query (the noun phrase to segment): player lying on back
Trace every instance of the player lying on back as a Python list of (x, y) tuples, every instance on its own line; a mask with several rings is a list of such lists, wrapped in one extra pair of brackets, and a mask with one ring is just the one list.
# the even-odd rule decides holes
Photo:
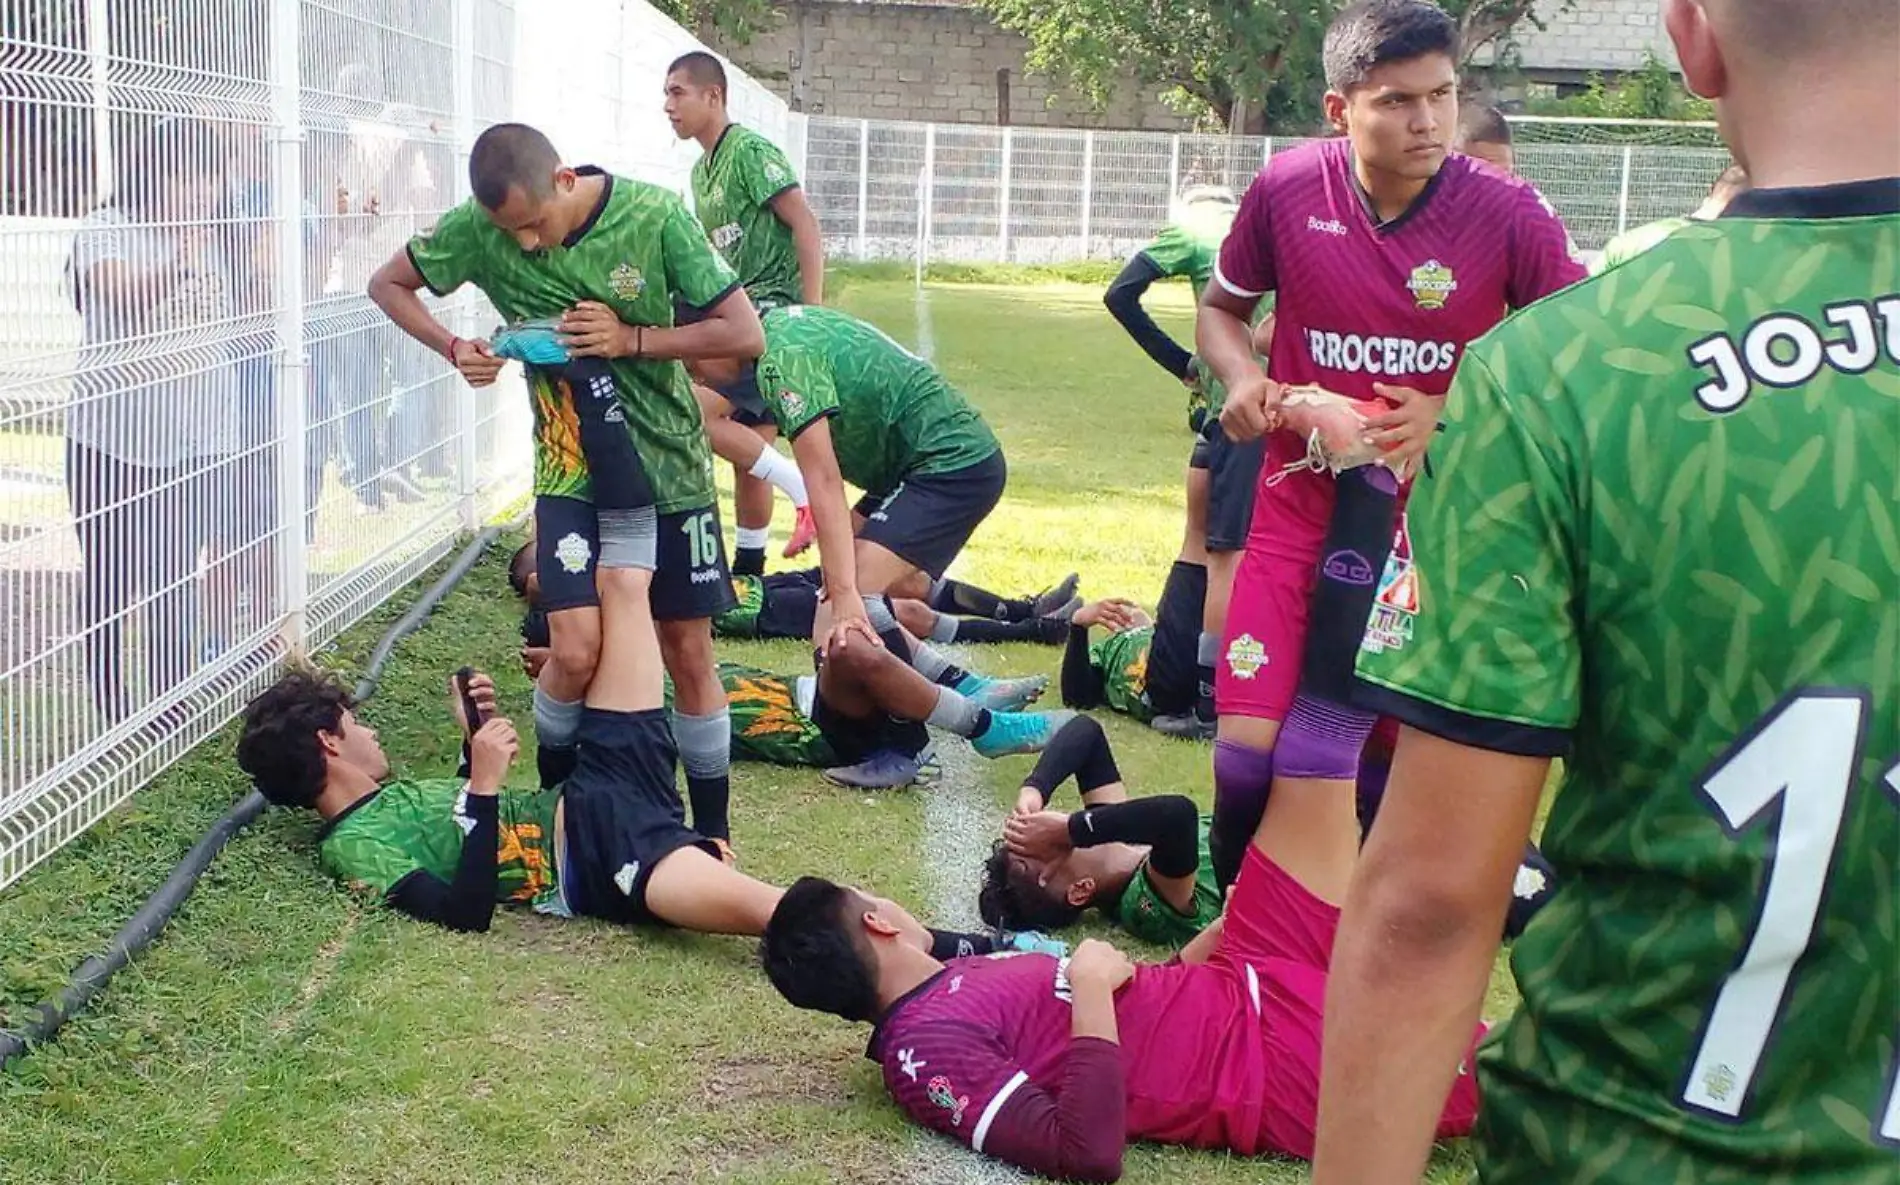
[[(1397, 532), (1401, 480), (1417, 465), (1434, 433), (1445, 390), (1464, 345), (1504, 316), (1582, 278), (1561, 222), (1529, 184), (1447, 150), (1457, 122), (1458, 26), (1442, 10), (1425, 0), (1365, 0), (1342, 9), (1325, 34), (1326, 116), (1344, 135), (1278, 153), (1250, 186), (1202, 303), (1196, 327), (1201, 358), (1230, 389), (1221, 423), (1235, 437), (1268, 437), (1252, 526), (1235, 584), (1216, 692), (1222, 721), (1215, 755), (1217, 852), (1239, 852), (1267, 793), (1296, 795), (1302, 808), (1288, 816), (1305, 834), (1307, 886), (1327, 900), (1341, 901), (1359, 839), (1351, 812), (1358, 757), (1378, 715), (1355, 706), (1353, 668), (1378, 596), (1419, 576), (1387, 571)], [(1310, 458), (1308, 437), (1277, 427), (1287, 389), (1309, 384), (1389, 408), (1366, 423), (1368, 443), (1384, 451), (1384, 462), (1335, 472)], [(1267, 292), (1275, 292), (1275, 330), (1265, 370), (1253, 356), (1247, 319)], [(1395, 594), (1395, 621), (1375, 641), (1403, 649), (1411, 607)]]
[[(1059, 684), (1064, 705), (1081, 710), (1105, 706), (1145, 723), (1165, 714), (1191, 711), (1195, 690), (1192, 668), (1186, 664), (1158, 665), (1154, 655), (1160, 632), (1146, 612), (1127, 600), (1109, 599), (1091, 603), (1076, 611), (1070, 620)], [(1192, 622), (1192, 606), (1181, 602), (1170, 603), (1165, 599), (1159, 608), (1164, 617), (1177, 608), (1183, 620)], [(1101, 626), (1108, 632), (1100, 641), (1091, 641), (1091, 628)]]
[[(1322, 1004), (1337, 912), (1284, 870), (1288, 852), (1274, 845), (1272, 804), (1223, 916), (1167, 965), (1133, 964), (1106, 943), (1086, 940), (1067, 961), (1036, 954), (944, 960), (930, 955), (930, 934), (897, 904), (821, 878), (804, 877), (787, 890), (764, 934), (761, 957), (769, 979), (791, 1004), (875, 1025), (866, 1055), (880, 1066), (886, 1087), (908, 1117), (980, 1152), (1044, 1176), (1094, 1181), (1118, 1180), (1127, 1142), (1138, 1140), (1260, 1154), (1311, 1155), (1316, 1118)], [(1479, 1103), (1474, 1079), (1463, 1077), (1440, 1093), (1435, 1127), (1442, 1137), (1468, 1132)], [(1466, 1029), (1466, 1049), (1483, 1033)]]
[(1598, 277), (1516, 314), (1469, 348), (1449, 394), (1445, 437), (1411, 510), (1416, 559), (1427, 577), (1410, 645), (1359, 659), (1374, 705), (1404, 722), (1386, 802), (1351, 887), (1332, 970), (1317, 1183), (1395, 1185), (1419, 1180), (1438, 1097), (1463, 1055), (1461, 1032), (1481, 1007), (1515, 854), (1537, 815), (1554, 758), (1564, 766), (1543, 838), (1567, 883), (1513, 951), (1522, 1005), (1478, 1061), (1486, 1108), (1472, 1144), (1485, 1185), (1787, 1182), (1886, 1185), (1900, 1178), (1900, 926), (1900, 544), (1893, 527), (1900, 454), (1894, 443), (1900, 367), (1900, 104), (1894, 103), (1900, 12), (1889, 0), (1668, 0), (1663, 16), (1689, 89), (1713, 99), (1722, 132), (1756, 188)]
[[(762, 311), (790, 304), (823, 304), (824, 251), (820, 227), (786, 153), (767, 137), (730, 119), (728, 77), (718, 57), (696, 50), (671, 62), (664, 82), (665, 112), (679, 138), (696, 140), (703, 151), (690, 172), (695, 211), (715, 249), (730, 263), (757, 308)], [(785, 491), (798, 511), (784, 556), (798, 556), (816, 536), (808, 495), (798, 468), (769, 445), (777, 431), (759, 396), (755, 370), (749, 361), (722, 392), (697, 391), (714, 452), (734, 465), (737, 538), (734, 572), (762, 575), (772, 510), (771, 484)]]
[[(1003, 837), (984, 867), (979, 906), (986, 924), (1051, 932), (1074, 925), (1091, 906), (1133, 935), (1161, 946), (1182, 947), (1220, 912), (1221, 899), (1209, 842), (1212, 821), (1186, 796), (1166, 795), (1130, 800), (1105, 735), (1096, 722), (1085, 717), (1069, 723), (1051, 741), (1026, 780)], [(1514, 939), (1555, 890), (1554, 873), (1533, 844), (1527, 846), (1505, 925), (1505, 938)], [(1047, 810), (1053, 790), (1073, 775), (1085, 807), (1074, 813)], [(1371, 828), (1384, 783), (1366, 787), (1362, 779), (1361, 827)]]
[[(890, 597), (890, 607), (899, 625), (916, 638), (943, 643), (992, 643), (1025, 642), (1059, 646), (1066, 638), (1070, 617), (1081, 605), (1081, 599), (1071, 593), (1077, 581), (1073, 575), (1035, 595), (1007, 599), (984, 593), (996, 601), (995, 616), (960, 616), (936, 610), (922, 600)], [(755, 576), (734, 575), (733, 586), (739, 604), (713, 618), (715, 636), (743, 639), (811, 639), (814, 634), (822, 584), (822, 569), (814, 568)]]
[[(721, 665), (734, 749), (747, 756), (748, 730), (758, 727), (776, 737), (768, 761), (791, 756), (799, 764), (821, 764), (829, 780), (853, 786), (882, 788), (907, 784), (918, 775), (929, 743), (926, 724), (966, 737), (979, 754), (990, 758), (1037, 751), (1073, 713), (1029, 713), (1022, 710), (1041, 696), (1047, 678), (996, 679), (927, 658), (906, 661), (907, 648), (919, 644), (899, 628), (886, 635), (883, 646), (857, 646), (836, 651), (820, 662), (818, 675), (789, 680), (770, 675), (781, 686), (769, 687)], [(510, 565), (510, 582), (527, 607), (521, 629), (523, 670), (533, 679), (549, 656), (537, 603), (540, 589), (532, 543), (518, 550)], [(764, 708), (734, 698), (735, 690), (743, 696), (764, 692)], [(908, 761), (871, 760), (886, 752), (905, 756)], [(782, 744), (786, 734), (798, 738), (798, 744)]]

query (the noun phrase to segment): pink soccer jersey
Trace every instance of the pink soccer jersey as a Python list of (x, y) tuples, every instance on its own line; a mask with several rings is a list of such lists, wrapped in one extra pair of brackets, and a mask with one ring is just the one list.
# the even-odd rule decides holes
[[(1583, 277), (1561, 222), (1533, 186), (1453, 153), (1404, 215), (1378, 225), (1354, 174), (1349, 141), (1339, 137), (1277, 155), (1252, 183), (1220, 255), (1215, 278), (1228, 292), (1246, 298), (1274, 291), (1276, 324), (1267, 373), (1282, 384), (1313, 383), (1351, 398), (1378, 399), (1375, 382), (1407, 387), (1435, 396), (1445, 393), (1465, 345), (1497, 324), (1510, 309), (1529, 304)], [(1298, 690), (1307, 642), (1308, 609), (1334, 504), (1333, 476), (1302, 467), (1308, 443), (1284, 428), (1269, 434), (1245, 555), (1237, 570), (1216, 678), (1216, 699), (1221, 715), (1283, 720)], [(1383, 567), (1384, 555), (1368, 556), (1373, 572)]]

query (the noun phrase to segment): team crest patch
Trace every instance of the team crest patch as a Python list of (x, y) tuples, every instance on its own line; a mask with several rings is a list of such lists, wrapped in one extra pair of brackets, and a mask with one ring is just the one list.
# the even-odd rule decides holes
[(640, 864), (636, 862), (631, 862), (622, 866), (613, 879), (616, 886), (625, 896), (632, 897), (640, 870)]
[(578, 575), (586, 571), (592, 558), (591, 546), (587, 540), (578, 533), (570, 532), (558, 541), (555, 551), (555, 555), (563, 570), (570, 574)]
[(777, 394), (786, 414), (795, 420), (803, 416), (805, 409), (803, 397), (796, 390), (784, 389)]
[(1407, 525), (1402, 517), (1394, 544), (1375, 594), (1374, 604), (1362, 645), (1362, 652), (1375, 654), (1403, 649), (1413, 637), (1414, 620), (1420, 609), (1419, 574), (1412, 562)]
[(957, 1096), (949, 1079), (941, 1075), (931, 1077), (927, 1087), (927, 1094), (932, 1103), (950, 1112), (953, 1126), (960, 1126), (970, 1100), (967, 1096)]
[(1417, 307), (1426, 310), (1439, 310), (1445, 307), (1450, 295), (1458, 288), (1452, 270), (1435, 259), (1430, 259), (1412, 271), (1406, 285), (1407, 289), (1412, 292)]
[(640, 297), (646, 289), (647, 282), (641, 270), (623, 262), (611, 270), (608, 279), (608, 286), (615, 296), (624, 301), (631, 301)]
[(1269, 659), (1261, 642), (1246, 632), (1237, 637), (1229, 644), (1225, 658), (1229, 669), (1237, 679), (1252, 680), (1261, 668), (1268, 665)]
[(785, 169), (775, 162), (767, 162), (764, 168), (764, 174), (768, 182), (775, 185), (782, 185), (788, 183), (790, 178)]

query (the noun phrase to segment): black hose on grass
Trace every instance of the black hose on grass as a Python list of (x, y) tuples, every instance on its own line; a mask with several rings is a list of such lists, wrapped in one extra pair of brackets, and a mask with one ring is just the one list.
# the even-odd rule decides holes
[[(87, 958), (75, 971), (65, 989), (36, 1007), (31, 1020), (18, 1030), (0, 1029), (0, 1070), (50, 1038), (104, 989), (112, 976), (152, 943), (193, 891), (202, 875), (229, 841), (262, 814), (268, 802), (254, 790), (215, 823), (187, 853), (166, 880), (111, 939), (104, 952)], [(353, 694), (359, 703), (373, 695), (395, 645), (420, 627), (437, 605), (458, 585), (505, 528), (491, 525), (480, 532), (446, 571), (380, 639)]]

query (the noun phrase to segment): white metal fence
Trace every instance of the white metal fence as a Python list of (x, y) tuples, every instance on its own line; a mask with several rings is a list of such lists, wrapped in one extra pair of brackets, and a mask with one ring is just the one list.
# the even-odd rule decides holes
[[(443, 364), (388, 325), (362, 294), (370, 271), (466, 192), (466, 152), (480, 127), (513, 118), (545, 127), (567, 157), (681, 186), (698, 148), (676, 143), (660, 111), (663, 66), (698, 42), (639, 0), (563, 0), (559, 20), (529, 0), (0, 0), (0, 887), (70, 839), (220, 724), (273, 676), (286, 652), (319, 648), (443, 554), (454, 536), (526, 492), (527, 405), (517, 384), (471, 392)], [(790, 141), (785, 106), (750, 79), (734, 74), (735, 115)], [(437, 306), (467, 336), (487, 330), (494, 314), (471, 292)]]
[[(1032, 129), (811, 117), (803, 128), (804, 177), (833, 258), (1042, 263), (1122, 259), (1150, 241), (1185, 184), (1225, 184), (1239, 194), (1271, 155), (1302, 143), (1299, 138)], [(1627, 227), (1696, 208), (1729, 158), (1708, 130), (1693, 124), (1686, 144), (1683, 124), (1658, 127), (1646, 143), (1643, 127), (1625, 126), (1621, 136), (1603, 135), (1604, 126), (1531, 120), (1519, 129), (1518, 170), (1537, 185), (1563, 217), (1580, 247), (1593, 250)]]

